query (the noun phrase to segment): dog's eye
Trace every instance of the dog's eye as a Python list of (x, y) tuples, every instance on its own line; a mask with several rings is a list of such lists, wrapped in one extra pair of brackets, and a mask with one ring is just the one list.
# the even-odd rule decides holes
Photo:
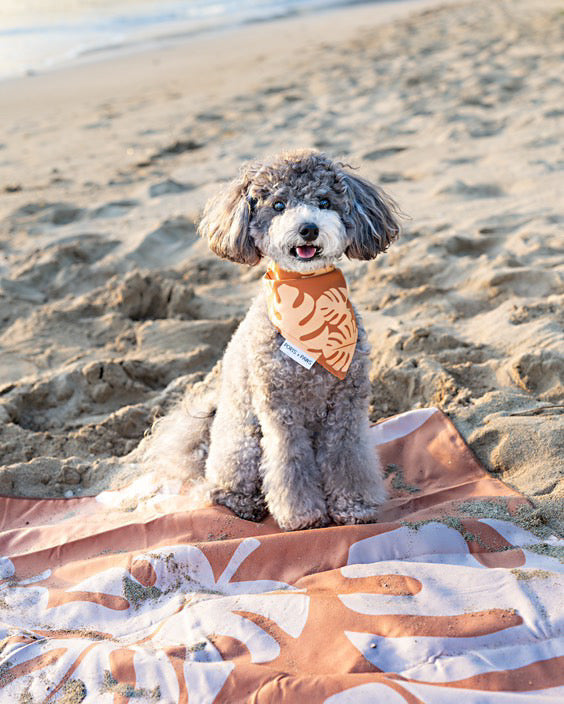
[(321, 198), (319, 202), (319, 208), (322, 209), (328, 209), (332, 206), (328, 198)]
[(274, 202), (272, 207), (273, 207), (275, 211), (281, 212), (285, 209), (286, 205), (283, 201), (278, 200)]

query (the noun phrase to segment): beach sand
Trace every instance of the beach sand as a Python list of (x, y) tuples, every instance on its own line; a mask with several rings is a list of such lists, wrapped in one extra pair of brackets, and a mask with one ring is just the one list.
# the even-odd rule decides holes
[(124, 53), (1, 84), (0, 158), (0, 493), (21, 496), (83, 496), (139, 475), (128, 459), (156, 416), (168, 410), (186, 387), (201, 382), (215, 365), (255, 292), (264, 267), (249, 269), (216, 259), (196, 236), (195, 224), (206, 198), (235, 175), (242, 161), (294, 147), (314, 147), (358, 167), (362, 175), (382, 185), (405, 211), (404, 234), (388, 253), (371, 262), (344, 262), (343, 267), (372, 342), (373, 421), (414, 408), (436, 405), (448, 414), (487, 469), (534, 500), (539, 519), (562, 531), (564, 424), (562, 161), (559, 152), (563, 122), (562, 4), (555, 0), (474, 1), (461, 3), (401, 3), (363, 6), (249, 26), (141, 52)]

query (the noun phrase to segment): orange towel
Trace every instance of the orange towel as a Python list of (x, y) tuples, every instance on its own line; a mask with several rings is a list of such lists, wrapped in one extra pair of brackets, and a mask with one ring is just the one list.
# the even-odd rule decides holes
[(305, 274), (283, 270), (271, 263), (263, 279), (269, 318), (275, 327), (287, 341), (312, 358), (340, 380), (345, 378), (353, 357), (358, 335), (355, 315), (348, 297), (347, 285), (342, 272), (334, 267), (329, 267)]
[(89, 701), (233, 704), (342, 704), (352, 702), (471, 704), (553, 704), (563, 701), (564, 675), (562, 652), (562, 566), (556, 557), (562, 543), (555, 537), (541, 539), (509, 519), (536, 515), (526, 499), (490, 475), (479, 463), (448, 418), (433, 408), (415, 410), (379, 423), (370, 430), (386, 471), (391, 500), (381, 506), (378, 523), (330, 527), (282, 533), (271, 516), (258, 524), (239, 518), (218, 504), (195, 510), (188, 481), (183, 489), (157, 472), (146, 472), (131, 485), (93, 497), (61, 499), (0, 498), (0, 701), (4, 703)]

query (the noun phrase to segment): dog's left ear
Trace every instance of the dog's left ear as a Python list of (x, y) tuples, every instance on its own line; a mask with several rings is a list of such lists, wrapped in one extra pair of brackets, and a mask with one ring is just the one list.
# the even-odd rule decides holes
[(400, 232), (400, 226), (397, 220), (398, 210), (394, 202), (380, 189), (366, 180), (343, 170), (340, 175), (341, 179), (349, 198), (350, 210), (347, 224), (347, 229), (351, 238), (351, 243), (345, 252), (348, 258), (366, 260), (374, 258), (380, 253), (386, 250), (392, 241), (396, 239)]
[(260, 261), (261, 255), (255, 245), (250, 232), (250, 223), (252, 215), (253, 201), (248, 196), (248, 189), (250, 184), (249, 169), (244, 167), (238, 177), (216, 196), (210, 199), (205, 206), (204, 213), (198, 228), (199, 233), (202, 237), (207, 238), (210, 249), (220, 257), (239, 263), (254, 265)]

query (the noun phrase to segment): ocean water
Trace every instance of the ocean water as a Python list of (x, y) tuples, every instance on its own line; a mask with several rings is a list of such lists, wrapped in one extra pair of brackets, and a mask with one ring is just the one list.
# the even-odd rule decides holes
[(172, 38), (192, 35), (244, 23), (276, 18), (348, 4), (355, 4), (358, 0), (262, 0), (142, 0), (0, 0), (0, 79), (50, 69), (82, 56), (94, 54), (108, 49), (159, 43)]

